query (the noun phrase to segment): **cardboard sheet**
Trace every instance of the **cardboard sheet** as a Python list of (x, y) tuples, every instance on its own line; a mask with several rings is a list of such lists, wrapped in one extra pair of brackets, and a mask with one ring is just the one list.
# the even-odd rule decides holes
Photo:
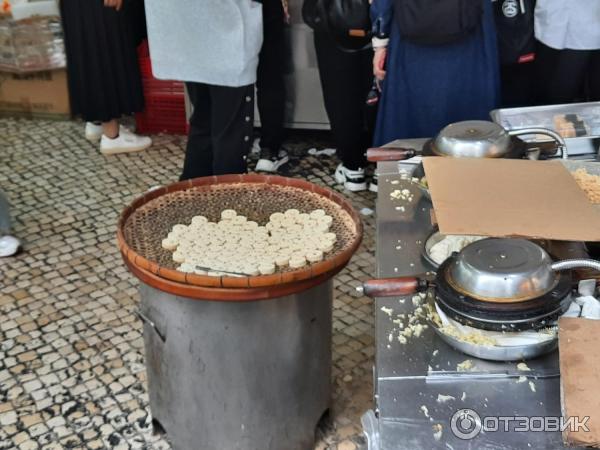
[(561, 404), (562, 414), (565, 419), (578, 417), (581, 423), (587, 415), (589, 418), (585, 424), (589, 430), (588, 432), (580, 428), (574, 432), (567, 427), (563, 432), (563, 440), (570, 446), (587, 446), (600, 447), (600, 373), (598, 369), (600, 365), (600, 348), (597, 342), (597, 337), (600, 332), (600, 320), (594, 320), (579, 318), (560, 318), (559, 323), (559, 340), (561, 387)]
[(576, 241), (600, 241), (600, 213), (589, 201), (567, 169), (559, 161), (535, 161), (511, 159), (484, 159), (429, 157), (423, 160), (423, 164), (441, 234), (476, 235), (503, 237), (521, 237)]

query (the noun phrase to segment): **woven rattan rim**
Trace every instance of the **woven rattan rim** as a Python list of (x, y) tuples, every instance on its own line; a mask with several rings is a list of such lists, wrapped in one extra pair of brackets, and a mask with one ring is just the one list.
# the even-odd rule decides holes
[[(146, 283), (161, 290), (179, 295), (184, 291), (188, 297), (203, 299), (243, 301), (277, 297), (284, 292), (288, 295), (313, 286), (312, 280), (320, 283), (331, 277), (346, 265), (360, 244), (363, 232), (362, 222), (350, 203), (341, 195), (331, 190), (300, 179), (277, 176), (252, 174), (226, 175), (198, 178), (179, 182), (149, 191), (135, 200), (123, 211), (118, 222), (117, 235), (118, 246), (126, 264), (136, 276)], [(225, 276), (215, 277), (185, 273), (163, 267), (139, 254), (127, 243), (124, 231), (127, 221), (136, 210), (147, 203), (164, 195), (196, 187), (240, 183), (260, 183), (293, 187), (322, 196), (341, 207), (352, 218), (356, 231), (352, 242), (339, 252), (328, 259), (301, 269), (267, 275), (238, 278)]]

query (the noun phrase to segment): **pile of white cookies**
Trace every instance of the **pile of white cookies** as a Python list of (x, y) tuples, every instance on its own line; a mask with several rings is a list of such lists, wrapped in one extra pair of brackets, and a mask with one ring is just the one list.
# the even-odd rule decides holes
[(271, 214), (269, 222), (262, 226), (231, 209), (222, 211), (220, 222), (211, 222), (204, 216), (194, 216), (190, 225), (177, 224), (162, 242), (162, 248), (173, 252), (173, 261), (179, 264), (178, 271), (213, 276), (252, 276), (273, 274), (278, 268), (282, 269), (286, 267), (297, 269), (309, 264), (321, 261), (326, 253), (332, 251), (337, 238), (335, 234), (329, 231), (333, 220), (323, 209), (317, 209), (308, 214), (295, 209), (289, 209), (283, 213), (279, 212)]

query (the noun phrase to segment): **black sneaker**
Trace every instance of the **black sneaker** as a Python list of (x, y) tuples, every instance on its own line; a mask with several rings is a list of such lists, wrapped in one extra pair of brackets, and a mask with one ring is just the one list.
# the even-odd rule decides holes
[(377, 193), (378, 191), (378, 178), (377, 174), (374, 174), (371, 181), (369, 185), (369, 191)]
[(351, 170), (346, 168), (343, 164), (339, 164), (336, 169), (335, 174), (335, 178), (338, 183), (343, 185), (347, 190), (354, 192), (363, 191), (367, 189), (367, 184), (365, 178), (364, 169), (360, 168), (356, 170)]
[(261, 149), (260, 153), (260, 157), (256, 165), (255, 170), (261, 172), (269, 172), (273, 173), (277, 172), (280, 167), (285, 164), (289, 161), (289, 156), (286, 150), (280, 150), (275, 154), (269, 149)]

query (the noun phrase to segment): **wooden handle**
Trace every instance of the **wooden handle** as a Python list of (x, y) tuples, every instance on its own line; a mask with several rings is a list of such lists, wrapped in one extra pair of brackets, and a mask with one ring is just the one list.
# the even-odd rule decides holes
[(398, 278), (386, 278), (369, 280), (363, 283), (362, 290), (364, 294), (370, 297), (389, 297), (407, 295), (413, 294), (427, 287), (427, 282), (414, 277), (400, 277)]
[(387, 148), (383, 147), (384, 148), (371, 148), (367, 150), (367, 157), (368, 161), (374, 162), (383, 161), (396, 161), (405, 160), (413, 157), (417, 155), (417, 151), (413, 149), (399, 148), (395, 148), (391, 147)]

